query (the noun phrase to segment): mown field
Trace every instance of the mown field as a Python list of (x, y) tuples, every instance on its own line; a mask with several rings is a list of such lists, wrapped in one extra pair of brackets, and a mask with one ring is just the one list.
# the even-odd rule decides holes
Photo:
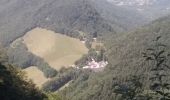
[(52, 31), (40, 28), (36, 28), (32, 30), (26, 33), (27, 34), (23, 37), (24, 41), (24, 42), (28, 48), (29, 51), (38, 56), (42, 58), (52, 67), (58, 70), (62, 67), (64, 66), (68, 67), (67, 66), (73, 65), (76, 60), (80, 59), (80, 57), (88, 52), (88, 50), (83, 43), (81, 43), (78, 39), (67, 37), (69, 36), (62, 35), (58, 33), (56, 33)]
[(49, 80), (50, 79), (48, 79), (44, 76), (43, 72), (40, 71), (37, 67), (33, 66), (30, 67), (23, 70), (26, 74), (26, 76), (29, 77), (27, 78), (32, 80), (34, 84), (36, 84), (37, 87), (41, 88), (43, 84)]

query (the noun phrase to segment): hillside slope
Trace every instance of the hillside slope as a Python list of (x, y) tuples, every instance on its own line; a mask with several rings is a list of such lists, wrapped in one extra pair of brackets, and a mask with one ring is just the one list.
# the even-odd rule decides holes
[[(37, 26), (42, 27), (56, 31), (60, 33), (67, 33), (67, 34), (71, 33), (72, 29), (85, 30), (89, 32), (93, 32), (94, 31), (92, 27), (96, 27), (99, 29), (103, 27), (101, 26), (106, 27), (102, 30), (107, 30), (109, 27), (109, 25), (107, 29), (107, 23), (104, 22), (100, 16), (93, 7), (83, 0), (40, 0), (42, 1), (36, 0), (10, 0), (6, 1), (2, 0), (4, 1), (0, 1), (1, 10), (0, 11), (0, 24), (2, 25), (0, 28), (1, 32), (0, 33), (0, 40), (3, 44), (4, 45), (8, 44), (19, 37), (23, 35), (28, 31)], [(93, 26), (96, 25), (98, 26)]]
[[(170, 27), (169, 29), (170, 21), (170, 16), (167, 17), (158, 19), (150, 24), (149, 24), (144, 27), (140, 28), (137, 30), (133, 32), (128, 33), (119, 37), (120, 38), (113, 39), (109, 42), (108, 43), (108, 52), (110, 63), (113, 65), (111, 66), (115, 66), (120, 70), (125, 73), (131, 74), (129, 72), (135, 73), (137, 71), (144, 71), (146, 66), (144, 63), (142, 55), (142, 51), (143, 53), (147, 48), (152, 46), (156, 37), (160, 36), (162, 37), (160, 41), (161, 42), (168, 46), (169, 49), (170, 45)], [(118, 73), (122, 74), (123, 73), (118, 72), (117, 75)], [(123, 76), (126, 76), (124, 73)], [(142, 69), (144, 70), (141, 70)]]
[(0, 77), (1, 75), (0, 82), (0, 98), (3, 100), (40, 100), (47, 99), (46, 95), (41, 91), (36, 88), (34, 84), (27, 79), (26, 78), (23, 73), (22, 74), (20, 70), (14, 68), (13, 66), (9, 65), (2, 65), (0, 62)]
[[(106, 16), (106, 15), (110, 13), (111, 10), (109, 11), (107, 7), (108, 3), (103, 3), (105, 6), (102, 7), (101, 4), (105, 1), (100, 2), (100, 1), (82, 0), (40, 0), (12, 0), (4, 1), (6, 0), (1, 0), (0, 3), (0, 25), (1, 23), (0, 30), (0, 42), (4, 45), (8, 45), (13, 41), (18, 38), (22, 36), (27, 32), (32, 29), (36, 27), (41, 27), (52, 30), (59, 33), (67, 34), (73, 37), (73, 32), (74, 34), (76, 30), (82, 31), (86, 33), (92, 34), (96, 32), (99, 33), (106, 33), (111, 31), (111, 32), (119, 30), (123, 30), (121, 26), (121, 25), (126, 24), (128, 24), (126, 22), (119, 25), (119, 21), (122, 20), (129, 20), (129, 23), (130, 22), (134, 19), (142, 19), (144, 17), (140, 16), (137, 17), (128, 12), (128, 17), (127, 13), (122, 15), (122, 9), (124, 8), (109, 8), (109, 9), (113, 9), (112, 13), (112, 15)], [(113, 12), (120, 12), (115, 14), (115, 17), (110, 17), (114, 14)], [(102, 15), (102, 10), (107, 11), (107, 13), (103, 14)], [(108, 22), (112, 18), (112, 23)], [(140, 24), (144, 21), (140, 20), (139, 20)], [(129, 24), (129, 26), (134, 24), (130, 23)], [(126, 16), (127, 17), (121, 18), (124, 16)], [(109, 19), (109, 20), (105, 20), (105, 19)]]
[(134, 29), (135, 28), (145, 24), (151, 21), (147, 16), (148, 15), (144, 15), (134, 9), (122, 7), (123, 6), (116, 6), (111, 3), (105, 1), (108, 1), (106, 0), (91, 0), (94, 5), (94, 6), (101, 16), (109, 23), (114, 27), (114, 29), (118, 28), (118, 26), (126, 30)]
[[(170, 47), (170, 27), (169, 29), (170, 21), (170, 15), (169, 17), (160, 19), (133, 32), (128, 33), (123, 35), (118, 34), (120, 38), (118, 38), (113, 35), (112, 37), (108, 38), (107, 45), (108, 51), (107, 53), (110, 65), (106, 68), (104, 72), (96, 73), (94, 73), (90, 75), (83, 75), (76, 80), (67, 88), (64, 91), (60, 92), (66, 95), (63, 95), (72, 100), (113, 100), (115, 99), (114, 88), (114, 84), (118, 83), (119, 82), (124, 82), (131, 75), (135, 75), (140, 74), (144, 75), (144, 76), (148, 74), (148, 67), (149, 65), (144, 62), (144, 59), (142, 55), (142, 52), (152, 45), (154, 39), (158, 36), (162, 36), (161, 41), (162, 43), (166, 44), (169, 49)], [(147, 86), (147, 80), (146, 80), (142, 82)], [(74, 89), (74, 92), (70, 92), (73, 91)]]

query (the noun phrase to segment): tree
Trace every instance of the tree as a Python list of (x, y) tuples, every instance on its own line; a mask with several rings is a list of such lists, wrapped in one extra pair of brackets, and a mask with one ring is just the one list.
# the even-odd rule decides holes
[(0, 99), (3, 100), (42, 100), (46, 98), (45, 94), (41, 92), (41, 91), (37, 89), (33, 83), (25, 78), (23, 73), (19, 70), (17, 70), (17, 69), (10, 65), (2, 65), (0, 62)]
[(143, 53), (144, 58), (145, 56), (146, 61), (150, 62), (152, 64), (151, 68), (150, 72), (151, 70), (150, 82), (151, 80), (150, 88), (154, 94), (154, 98), (158, 99), (159, 100), (170, 100), (170, 85), (168, 81), (170, 66), (168, 65), (170, 53), (166, 52), (169, 50), (167, 50), (167, 46), (163, 44), (160, 42), (159, 41), (161, 38), (161, 36), (160, 36), (156, 38), (157, 39), (153, 41), (155, 42), (153, 46), (153, 47), (147, 49), (145, 53)]
[(141, 81), (142, 77), (140, 76), (130, 76), (130, 78), (127, 82), (126, 84), (121, 84), (115, 85), (115, 87), (114, 91), (117, 95), (119, 94), (122, 96), (118, 99), (123, 100), (146, 100), (146, 99), (143, 95), (143, 90), (144, 92), (143, 87), (143, 85)]

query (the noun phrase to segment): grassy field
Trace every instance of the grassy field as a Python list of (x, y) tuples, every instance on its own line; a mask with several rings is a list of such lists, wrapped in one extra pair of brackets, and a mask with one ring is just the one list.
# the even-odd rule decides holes
[(48, 81), (49, 80), (45, 77), (44, 76), (43, 72), (42, 72), (38, 69), (37, 68), (37, 67), (32, 66), (30, 67), (25, 69), (22, 71), (26, 72), (26, 77), (27, 75), (28, 79), (31, 79), (34, 83), (35, 85), (36, 83), (36, 87), (37, 85), (40, 89), (41, 87), (44, 83)]
[(76, 60), (80, 59), (80, 57), (88, 52), (88, 50), (83, 43), (81, 43), (78, 39), (67, 37), (69, 36), (62, 35), (49, 30), (44, 29), (40, 28), (35, 28), (29, 32), (23, 37), (24, 41), (24, 42), (27, 46), (29, 51), (30, 51), (34, 54), (43, 58), (44, 58), (45, 61), (49, 63), (50, 66), (58, 70), (63, 66), (66, 66), (73, 65)]

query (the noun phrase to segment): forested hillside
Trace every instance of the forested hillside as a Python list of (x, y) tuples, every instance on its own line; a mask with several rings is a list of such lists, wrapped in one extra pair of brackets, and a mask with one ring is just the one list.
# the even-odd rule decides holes
[(34, 100), (42, 100), (43, 98), (47, 98), (44, 93), (41, 92), (43, 91), (38, 90), (32, 82), (27, 79), (26, 78), (22, 72), (18, 69), (14, 68), (15, 67), (7, 63), (7, 57), (5, 52), (4, 49), (0, 48), (0, 98), (3, 100)]
[(42, 93), (42, 92), (35, 88), (34, 84), (31, 82), (24, 80), (24, 78), (22, 74), (23, 73), (21, 73), (12, 66), (8, 66), (0, 65), (0, 77), (1, 75), (0, 82), (0, 98), (3, 100), (43, 100), (41, 99), (45, 98), (45, 94)]
[[(133, 25), (132, 21), (136, 23), (141, 25), (144, 22), (143, 17), (132, 11), (124, 10), (124, 8), (114, 7), (105, 1), (101, 1), (81, 0), (47, 0), (49, 1), (44, 0), (38, 1), (40, 0), (12, 0), (4, 1), (6, 0), (1, 0), (0, 3), (0, 24), (2, 25), (0, 28), (1, 32), (0, 33), (0, 42), (4, 45), (8, 45), (16, 39), (22, 36), (27, 32), (36, 27), (41, 27), (55, 31), (59, 33), (67, 34), (70, 36), (78, 36), (74, 34), (78, 32), (76, 31), (82, 31), (86, 33), (91, 34), (96, 33), (94, 32), (101, 33), (113, 32), (115, 31), (124, 30), (123, 28), (129, 24), (132, 26), (136, 26), (134, 25)], [(124, 13), (122, 13), (126, 11), (128, 12)]]
[(148, 17), (148, 16), (141, 13), (142, 12), (137, 11), (134, 9), (118, 6), (113, 5), (105, 0), (91, 0), (94, 5), (94, 6), (101, 16), (117, 30), (119, 29), (120, 32), (120, 29), (118, 28), (122, 28), (122, 29), (127, 31), (128, 30), (133, 29), (137, 27), (141, 26), (151, 21)]
[(46, 93), (37, 88), (33, 82), (26, 77), (24, 72), (21, 71), (21, 69), (19, 69), (12, 65), (7, 62), (8, 57), (6, 55), (5, 50), (0, 47), (0, 99), (3, 100), (61, 100), (59, 96), (56, 94), (50, 93)]
[[(131, 32), (121, 36), (118, 38), (116, 38), (112, 37), (108, 43), (108, 53), (111, 65), (114, 66), (118, 66), (117, 68), (123, 71), (125, 71), (124, 74), (121, 75), (126, 76), (125, 73), (131, 74), (128, 72), (134, 72), (139, 71), (146, 70), (144, 66), (145, 66), (142, 59), (142, 52), (143, 52), (149, 47), (151, 47), (154, 42), (154, 41), (158, 36), (162, 36), (161, 41), (163, 43), (169, 47), (170, 39), (170, 29), (169, 27), (170, 23), (169, 18), (170, 20), (170, 16), (162, 18), (161, 18), (135, 31), (131, 33)], [(129, 62), (131, 63), (128, 63)], [(130, 70), (132, 71), (129, 71)]]
[[(144, 59), (142, 54), (146, 49), (151, 48), (153, 47), (154, 41), (156, 37), (161, 36), (160, 40), (163, 44), (167, 45), (167, 51), (169, 51), (170, 45), (170, 32), (169, 34), (170, 28), (169, 29), (170, 21), (170, 17), (168, 16), (167, 18), (163, 18), (156, 21), (150, 24), (136, 30), (136, 31), (121, 35), (120, 34), (111, 36), (113, 37), (107, 38), (108, 41), (106, 42), (108, 51), (107, 53), (110, 65), (106, 68), (104, 72), (96, 73), (90, 74), (92, 75), (87, 75), (76, 80), (67, 88), (60, 93), (66, 96), (68, 100), (112, 100), (116, 100), (114, 90), (115, 92), (115, 88), (114, 85), (118, 84), (122, 84), (126, 82), (129, 78), (130, 76), (135, 75), (140, 75), (146, 78), (142, 82), (144, 85), (145, 90), (149, 85), (149, 82), (146, 77), (150, 72), (149, 73), (150, 66)], [(170, 63), (169, 59), (168, 61), (167, 60), (168, 64)]]

